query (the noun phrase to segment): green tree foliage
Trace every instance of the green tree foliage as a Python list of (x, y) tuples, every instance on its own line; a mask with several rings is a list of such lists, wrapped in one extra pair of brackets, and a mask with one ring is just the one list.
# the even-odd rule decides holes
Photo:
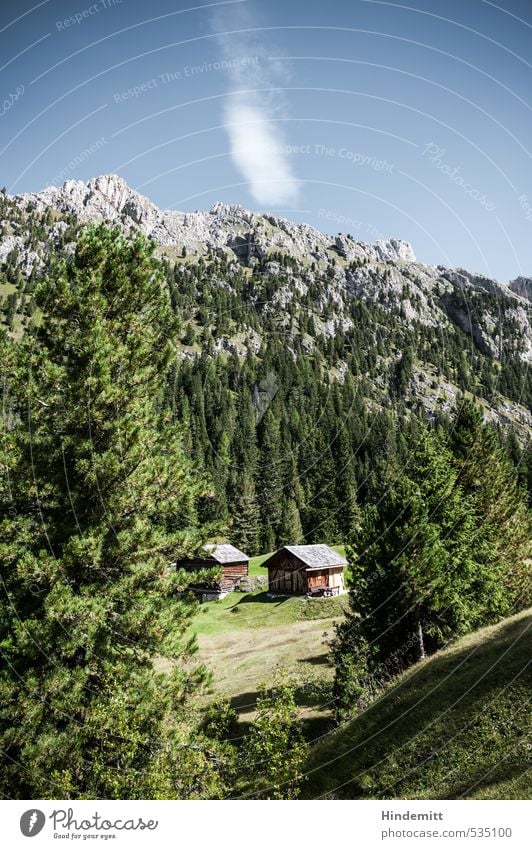
[[(411, 450), (407, 462), (395, 480), (384, 475), (376, 502), (367, 506), (355, 547), (350, 550), (351, 580), (350, 613), (338, 629), (333, 651), (337, 668), (335, 692), (340, 712), (352, 709), (371, 687), (445, 644), (450, 639), (497, 619), (517, 604), (516, 584), (522, 589), (526, 570), (524, 542), (528, 537), (524, 501), (508, 465), (472, 406), (459, 413), (453, 442), (454, 454), (444, 433), (419, 424), (409, 437)], [(507, 488), (499, 511), (497, 493), (505, 480)]]
[[(290, 499), (296, 502), (305, 542), (334, 542), (345, 540), (360, 522), (359, 507), (372, 500), (384, 470), (406, 458), (404, 439), (411, 419), (426, 413), (419, 403), (413, 408), (412, 388), (419, 385), (419, 374), (431, 375), (427, 385), (436, 391), (442, 379), (465, 384), (487, 398), (500, 386), (512, 398), (526, 404), (532, 396), (524, 362), (512, 354), (498, 363), (473, 345), (464, 362), (465, 337), (456, 325), (446, 328), (445, 347), (432, 327), (402, 318), (383, 286), (382, 299), (372, 304), (338, 290), (341, 306), (328, 290), (324, 270), (316, 269), (304, 292), (293, 286), (294, 273), (307, 278), (299, 261), (277, 252), (244, 268), (245, 258), (238, 262), (220, 256), (165, 268), (175, 313), (199, 324), (196, 343), (203, 353), (184, 359), (171, 389), (180, 406), (188, 400), (192, 455), (205, 464), (214, 491), (200, 517), (225, 521), (232, 518), (238, 534), (243, 501), (259, 507), (257, 550), (272, 549), (286, 540), (285, 508)], [(479, 322), (487, 305), (500, 315), (511, 305), (486, 293), (472, 299)], [(375, 285), (385, 284), (391, 270), (368, 269)], [(335, 325), (334, 335), (323, 335), (323, 317), (327, 315)], [(404, 294), (415, 306), (417, 283), (414, 279)], [(506, 346), (511, 345), (511, 326), (507, 321), (502, 331)], [(352, 323), (349, 328), (337, 321), (339, 308)], [(463, 293), (459, 295), (455, 309), (463, 309)], [(278, 296), (290, 292), (288, 305)], [(228, 356), (236, 338), (240, 347)], [(444, 416), (436, 414), (437, 422), (444, 423)], [(222, 430), (226, 441), (221, 451)]]
[(232, 500), (233, 520), (231, 527), (231, 538), (235, 545), (242, 549), (248, 556), (252, 556), (260, 551), (259, 543), (260, 533), (260, 526), (259, 509), (253, 477), (245, 469), (236, 479), (234, 496)]
[(271, 688), (261, 687), (256, 706), (256, 717), (247, 736), (243, 740), (239, 763), (240, 775), (236, 783), (236, 795), (240, 797), (268, 799), (294, 799), (299, 796), (302, 779), (302, 768), (307, 756), (308, 747), (303, 738), (293, 688), (283, 676), (278, 676)]
[[(195, 646), (185, 634), (196, 605), (180, 592), (185, 586), (184, 576), (170, 573), (168, 563), (198, 546), (205, 539), (197, 524), (196, 504), (205, 486), (183, 451), (181, 434), (162, 398), (177, 326), (150, 244), (140, 237), (129, 243), (118, 232), (92, 226), (79, 238), (74, 259), (57, 264), (35, 295), (44, 318), (40, 330), (16, 348), (3, 346), (1, 360), (4, 394), (0, 498), (0, 566), (3, 580), (0, 601), (0, 744), (3, 754), (0, 788), (3, 795), (21, 798), (173, 798), (217, 795), (220, 788), (210, 746), (204, 747), (188, 706), (190, 694), (201, 685), (206, 674), (190, 660)], [(157, 656), (168, 658), (171, 672), (162, 674), (153, 665)]]
[(511, 596), (514, 609), (518, 610), (532, 604), (530, 559), (532, 555), (530, 514), (526, 505), (524, 485), (520, 484), (517, 468), (508, 459), (493, 429), (484, 424), (481, 409), (469, 400), (460, 405), (451, 440), (460, 487), (472, 501), (477, 519), (476, 545), (481, 548), (483, 560), (499, 573)]
[(257, 470), (258, 486), (258, 498), (260, 510), (261, 528), (261, 550), (266, 552), (274, 549), (279, 536), (282, 518), (282, 504), (283, 460), (281, 452), (280, 420), (269, 407), (262, 421), (260, 448), (262, 462)]
[[(2, 320), (12, 336), (27, 336), (18, 353), (8, 344), (2, 354), (8, 400), (4, 404), (1, 566), (22, 621), (39, 631), (50, 658), (64, 627), (80, 628), (71, 646), (57, 649), (59, 670), (68, 669), (63, 689), (54, 675), (39, 672), (34, 679), (53, 700), (63, 698), (75, 669), (84, 695), (84, 675), (108, 682), (106, 669), (89, 662), (94, 641), (111, 651), (106, 623), (116, 620), (129, 643), (112, 649), (124, 683), (128, 668), (137, 676), (115, 721), (139, 730), (131, 703), (144, 707), (144, 693), (158, 692), (162, 710), (144, 726), (155, 729), (168, 703), (167, 680), (156, 687), (148, 658), (154, 653), (179, 657), (192, 606), (174, 593), (186, 583), (184, 575), (173, 580), (162, 565), (197, 546), (212, 522), (229, 526), (229, 539), (251, 555), (289, 542), (353, 542), (352, 629), (339, 634), (337, 684), (349, 703), (362, 699), (384, 678), (421, 656), (421, 643), (427, 653), (453, 636), (524, 602), (529, 588), (524, 542), (526, 521), (518, 486), (530, 483), (530, 446), (522, 445), (522, 426), (513, 438), (464, 417), (449, 440), (453, 425), (432, 401), (412, 394), (414, 387), (437, 390), (443, 379), (496, 401), (498, 391), (525, 405), (532, 400), (531, 380), (522, 353), (523, 335), (512, 322), (513, 299), (468, 291), (470, 315), (506, 352), (500, 360), (449, 322), (444, 344), (432, 325), (407, 319), (406, 301), (416, 306), (417, 286), (406, 285), (399, 310), (386, 285), (394, 271), (359, 260), (350, 264), (353, 271), (365, 264), (370, 288), (382, 287), (373, 303), (334, 283), (335, 269), (316, 261), (313, 268), (279, 251), (264, 257), (194, 256), (164, 264), (157, 284), (147, 246), (128, 247), (102, 234), (81, 240), (74, 263), (58, 264), (35, 291), (41, 271), (24, 276), (15, 250), (0, 271)], [(28, 641), (18, 631), (6, 605), (1, 620), (14, 671), (5, 675), (4, 722), (19, 723), (10, 698), (39, 665)], [(169, 795), (202, 795), (204, 781), (191, 778), (202, 757), (208, 784), (214, 749), (188, 739), (189, 724), (173, 754), (183, 759), (183, 784), (168, 790)], [(28, 247), (47, 239), (46, 217), (0, 195), (0, 230), (28, 233)], [(32, 740), (31, 721), (38, 731), (32, 779), (43, 769), (42, 738), (56, 726), (45, 711), (42, 720), (22, 713), (20, 725)], [(464, 310), (464, 291), (440, 285), (433, 294), (455, 315)], [(140, 744), (133, 756), (152, 777), (147, 793), (163, 794), (154, 760)], [(71, 219), (58, 238), (57, 257), (77, 238), (78, 224)], [(4, 741), (13, 757), (26, 756), (21, 732)], [(192, 690), (181, 663), (176, 693)], [(88, 777), (80, 770), (63, 781), (81, 787)], [(418, 424), (433, 407), (431, 433)], [(94, 743), (81, 741), (71, 763)], [(95, 624), (84, 644), (81, 622)], [(95, 789), (112, 792), (110, 774)], [(487, 315), (497, 316), (497, 328), (481, 325)], [(175, 698), (177, 723), (186, 697)], [(75, 713), (91, 716), (90, 700)], [(198, 467), (205, 469), (206, 486), (199, 485)], [(519, 467), (517, 485), (507, 459)], [(141, 656), (130, 662), (134, 644)]]
[(285, 503), (281, 522), (281, 526), (278, 539), (280, 546), (287, 545), (294, 545), (302, 543), (304, 540), (300, 514), (297, 504), (294, 499), (290, 498)]

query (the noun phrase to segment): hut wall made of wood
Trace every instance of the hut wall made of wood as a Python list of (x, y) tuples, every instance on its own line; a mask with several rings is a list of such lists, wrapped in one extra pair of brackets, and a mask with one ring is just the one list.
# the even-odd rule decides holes
[(190, 559), (181, 561), (176, 564), (178, 569), (182, 568), (191, 573), (209, 569), (215, 569), (222, 572), (221, 579), (212, 583), (200, 583), (191, 585), (191, 588), (204, 589), (210, 587), (224, 593), (231, 592), (238, 583), (240, 579), (246, 577), (249, 573), (249, 561), (244, 561), (236, 563), (220, 564), (212, 558), (192, 558)]
[(244, 561), (246, 562), (226, 564), (223, 565), (223, 576), (221, 582), (221, 587), (223, 591), (231, 591), (241, 579), (247, 577), (249, 573), (249, 561)]
[(332, 588), (333, 587), (338, 587), (341, 592), (344, 590), (344, 570), (341, 566), (339, 567), (330, 567), (329, 572), (329, 579), (328, 586)]
[(308, 589), (310, 590), (311, 588), (321, 586), (329, 586), (329, 570), (325, 569), (318, 570), (314, 570), (307, 572)]
[(308, 584), (305, 564), (291, 553), (282, 549), (273, 557), (268, 565), (268, 584), (270, 593), (289, 594), (306, 594), (308, 591)]

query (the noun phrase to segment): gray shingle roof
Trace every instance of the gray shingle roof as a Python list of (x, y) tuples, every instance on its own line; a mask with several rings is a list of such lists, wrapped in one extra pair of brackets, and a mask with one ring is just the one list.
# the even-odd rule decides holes
[(219, 563), (223, 564), (228, 563), (247, 561), (250, 560), (248, 556), (231, 544), (211, 544), (213, 543), (204, 545), (204, 550), (208, 552), (209, 556), (215, 559)]
[(346, 566), (346, 561), (338, 553), (325, 544), (315, 544), (311, 545), (302, 545), (284, 546), (284, 548), (296, 556), (309, 568), (317, 568), (331, 566)]

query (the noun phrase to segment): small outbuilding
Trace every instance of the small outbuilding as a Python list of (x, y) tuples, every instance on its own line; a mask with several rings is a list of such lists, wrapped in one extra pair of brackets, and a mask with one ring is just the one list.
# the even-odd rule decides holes
[(269, 594), (277, 595), (337, 596), (345, 592), (344, 569), (346, 562), (336, 551), (324, 544), (283, 546), (261, 565), (268, 569)]
[(207, 583), (201, 582), (190, 584), (190, 589), (200, 595), (203, 601), (213, 600), (222, 598), (234, 590), (242, 579), (247, 577), (249, 573), (249, 557), (231, 544), (208, 544), (203, 547), (204, 554), (191, 558), (186, 558), (176, 563), (177, 569), (184, 569), (189, 572), (197, 572), (209, 569), (218, 568), (221, 573), (219, 580)]

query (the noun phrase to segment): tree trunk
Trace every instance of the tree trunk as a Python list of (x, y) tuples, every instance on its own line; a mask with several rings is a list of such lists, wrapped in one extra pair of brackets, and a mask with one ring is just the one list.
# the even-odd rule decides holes
[(417, 621), (417, 636), (419, 652), (419, 659), (421, 660), (425, 658), (426, 656), (424, 644), (423, 631), (420, 619), (418, 616)]

